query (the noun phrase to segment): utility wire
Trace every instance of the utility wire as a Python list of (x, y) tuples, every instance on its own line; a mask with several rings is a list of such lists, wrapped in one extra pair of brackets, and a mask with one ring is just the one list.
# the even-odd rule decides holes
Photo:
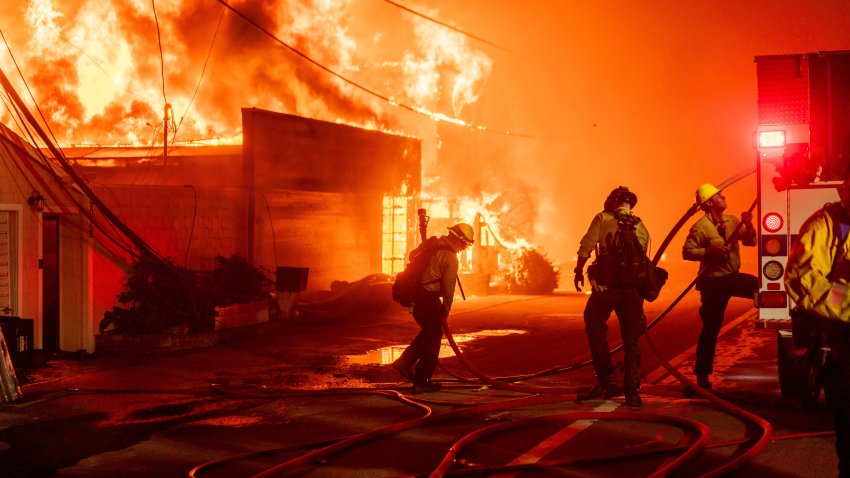
[[(161, 39), (160, 28), (156, 11), (155, 4), (155, 0), (151, 0), (152, 7), (156, 25), (157, 29), (157, 35), (161, 66), (162, 90), (163, 96), (165, 103), (168, 103), (165, 88), (164, 63), (162, 45)], [(167, 125), (164, 126), (167, 128)]]
[(228, 0), (216, 0), (241, 18), (295, 54), (331, 75), (356, 88), (393, 105), (427, 117), (435, 121), (443, 121), (481, 131), (525, 138), (535, 138), (535, 135), (516, 133), (510, 131), (493, 129), (482, 125), (478, 125), (439, 113), (430, 111), (424, 108), (411, 106), (394, 100), (348, 78), (328, 67), (288, 44), (252, 19), (226, 2)]
[[(138, 255), (146, 255), (153, 258), (163, 264), (169, 264), (156, 250), (156, 249), (139, 236), (113, 213), (93, 192), (80, 175), (67, 159), (62, 151), (50, 141), (47, 135), (26, 107), (4, 73), (0, 69), (0, 82), (13, 101), (16, 106), (26, 118), (31, 127), (34, 128), (63, 170), (98, 209), (108, 221), (112, 223), (139, 251)], [(86, 214), (86, 210), (78, 205), (82, 213)], [(93, 223), (97, 224), (94, 220), (93, 216), (89, 216)]]
[(516, 52), (483, 38), (467, 32), (450, 24), (446, 23), (405, 6), (391, 0), (384, 0), (385, 2), (426, 20), (444, 27), (473, 39), (510, 53), (517, 54)]
[(183, 115), (175, 128), (174, 134), (172, 137), (172, 148), (176, 141), (177, 134), (197, 94), (204, 76), (209, 60), (210, 59), (223, 18), (227, 8), (222, 7), (220, 16), (213, 36), (210, 45), (207, 55), (202, 68), (202, 71), (198, 80), (196, 87)]

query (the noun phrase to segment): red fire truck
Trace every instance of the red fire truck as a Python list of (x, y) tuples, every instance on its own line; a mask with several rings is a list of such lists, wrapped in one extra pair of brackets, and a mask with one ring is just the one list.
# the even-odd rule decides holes
[(792, 335), (790, 315), (794, 305), (782, 283), (789, 251), (803, 222), (826, 203), (838, 201), (836, 188), (850, 172), (850, 51), (830, 51), (826, 52), (762, 56), (756, 56), (758, 95), (758, 126), (754, 140), (757, 153), (757, 166), (760, 228), (759, 257), (758, 325), (778, 330), (780, 383), (783, 395), (809, 401), (817, 399), (819, 392), (817, 377), (820, 350), (795, 347)]

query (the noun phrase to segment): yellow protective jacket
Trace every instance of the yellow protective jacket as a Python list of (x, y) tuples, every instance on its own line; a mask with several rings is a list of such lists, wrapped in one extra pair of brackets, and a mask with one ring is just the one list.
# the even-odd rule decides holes
[[(749, 229), (743, 226), (735, 239), (728, 241), (730, 237), (740, 222), (735, 215), (723, 214), (720, 222), (716, 222), (707, 212), (703, 217), (698, 220), (691, 228), (683, 246), (683, 260), (701, 261), (701, 269), (705, 270), (703, 277), (721, 277), (738, 271), (741, 265), (739, 241), (746, 246), (755, 246), (757, 241), (755, 229)], [(714, 246), (721, 246), (728, 242), (729, 257), (727, 261), (720, 262), (706, 260), (705, 253), (707, 248)], [(725, 226), (725, 235), (721, 236), (718, 231), (721, 221)]]
[[(850, 234), (842, 233), (841, 217), (847, 217), (847, 213), (840, 203), (833, 203), (826, 206), (813, 214), (803, 225), (789, 255), (784, 282), (787, 290), (799, 308), (806, 312), (828, 319), (850, 322), (850, 293), (847, 286), (850, 281), (850, 242), (847, 238)], [(846, 223), (843, 227), (850, 228)]]
[[(604, 254), (609, 246), (613, 241), (615, 235), (618, 229), (618, 222), (614, 212), (605, 210), (595, 215), (587, 231), (581, 240), (577, 255), (579, 259), (579, 264), (585, 263), (598, 244), (599, 248), (598, 254)], [(650, 238), (649, 233), (641, 220), (637, 225), (635, 233), (640, 244), (646, 254)], [(616, 212), (623, 214), (634, 215), (629, 208), (626, 207), (616, 208)], [(603, 290), (606, 288), (592, 282), (591, 284), (594, 290)]]
[(438, 239), (438, 246), (448, 246), (449, 249), (439, 249), (430, 260), (423, 273), (421, 281), (424, 285), (425, 289), (431, 291), (440, 293), (444, 310), (443, 311), (444, 315), (448, 315), (451, 309), (455, 292), (455, 286), (457, 279), (459, 266), (459, 262), (456, 251), (452, 248), (447, 236), (440, 236)]

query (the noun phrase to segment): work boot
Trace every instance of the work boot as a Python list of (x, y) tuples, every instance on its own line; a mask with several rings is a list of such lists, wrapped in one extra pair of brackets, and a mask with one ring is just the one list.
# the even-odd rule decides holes
[(587, 393), (586, 399), (598, 399), (602, 398), (609, 399), (613, 397), (618, 395), (618, 391), (615, 383), (606, 381), (598, 381), (591, 390)]
[(637, 392), (630, 392), (625, 394), (625, 401), (627, 405), (634, 408), (638, 408), (642, 406), (642, 400), (640, 396)]
[(433, 393), (439, 391), (442, 387), (440, 383), (429, 380), (423, 384), (414, 384), (412, 393), (414, 394)]
[(397, 371), (400, 375), (408, 381), (413, 382), (414, 380), (414, 372), (413, 367), (403, 363), (399, 360), (395, 360), (391, 365), (393, 369)]

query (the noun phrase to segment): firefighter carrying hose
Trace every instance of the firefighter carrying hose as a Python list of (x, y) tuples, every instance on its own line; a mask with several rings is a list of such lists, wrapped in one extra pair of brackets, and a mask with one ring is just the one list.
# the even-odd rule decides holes
[(398, 359), (391, 366), (413, 384), (413, 394), (436, 392), (442, 387), (439, 382), (430, 381), (437, 365), (442, 335), (442, 319), (449, 315), (453, 301), (459, 266), (457, 254), (474, 243), (474, 230), (469, 224), (460, 223), (448, 228), (449, 234), (436, 238), (430, 238), (411, 253), (411, 262), (416, 260), (418, 254), (432, 253), (423, 271), (413, 304), (412, 316), (420, 327), (420, 331)]
[[(739, 248), (739, 241), (746, 246), (755, 246), (757, 233), (752, 223), (752, 214), (746, 211), (741, 214), (742, 228), (738, 228), (739, 220), (733, 215), (723, 213), (727, 207), (725, 196), (713, 184), (702, 184), (696, 191), (696, 204), (706, 213), (691, 228), (683, 247), (683, 259), (693, 261), (700, 261), (700, 274), (696, 282), (696, 288), (700, 292), (701, 304), (699, 310), (702, 326), (697, 345), (695, 371), (698, 386), (711, 390), (709, 376), (713, 369), (717, 339), (724, 319), (726, 308), (731, 297), (753, 298), (758, 286), (758, 280), (754, 275), (739, 272), (741, 264)], [(686, 389), (686, 394), (691, 394), (690, 389)]]
[[(837, 188), (841, 202), (828, 204), (808, 218), (803, 225), (789, 255), (785, 279), (786, 288), (796, 304), (796, 310), (792, 320), (802, 322), (794, 325), (795, 342), (799, 332), (806, 330), (815, 332), (829, 349), (821, 374), (821, 379), (833, 417), (836, 436), (836, 450), (840, 477), (850, 478), (850, 239), (850, 176)], [(820, 341), (812, 341), (810, 345), (820, 347)]]
[[(585, 328), (598, 383), (590, 390), (587, 399), (610, 398), (618, 395), (607, 337), (607, 322), (612, 311), (616, 312), (620, 327), (624, 351), (624, 372), (623, 387), (627, 406), (640, 407), (642, 402), (638, 392), (640, 384), (640, 338), (647, 327), (643, 307), (643, 299), (636, 284), (623, 284), (612, 278), (618, 274), (605, 264), (620, 263), (622, 258), (614, 257), (615, 238), (619, 237), (621, 222), (628, 222), (637, 242), (636, 247), (641, 258), (645, 257), (647, 246), (649, 242), (649, 234), (643, 223), (630, 212), (637, 202), (637, 196), (626, 187), (620, 186), (611, 192), (605, 202), (603, 211), (595, 215), (586, 233), (580, 241), (577, 264), (575, 270), (575, 287), (578, 292), (584, 284), (583, 268), (593, 250), (597, 248), (596, 261), (587, 269), (593, 290), (584, 309)], [(602, 280), (610, 276), (612, 280)], [(610, 256), (614, 262), (607, 261)]]

